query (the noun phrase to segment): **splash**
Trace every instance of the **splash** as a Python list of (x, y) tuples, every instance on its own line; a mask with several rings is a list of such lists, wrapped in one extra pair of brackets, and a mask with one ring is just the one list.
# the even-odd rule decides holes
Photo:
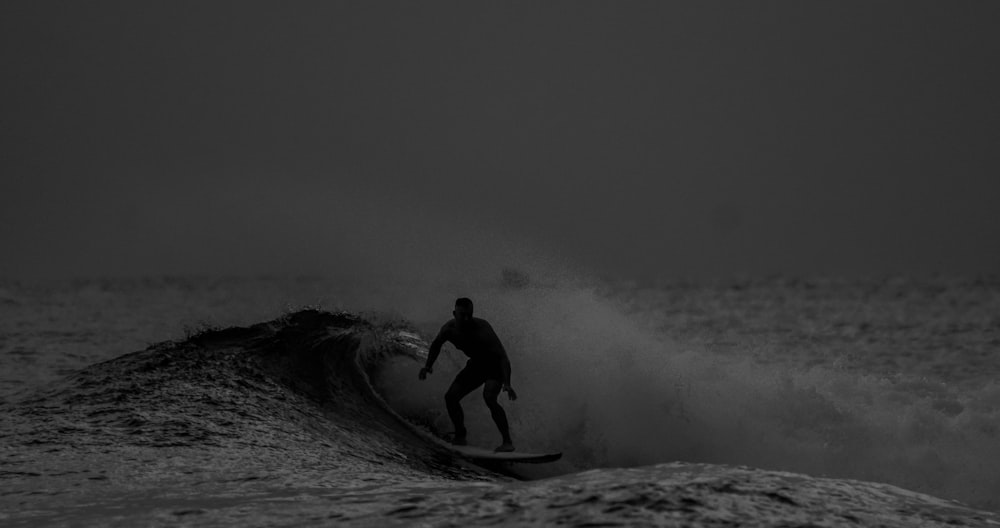
[[(822, 476), (884, 482), (994, 510), (1000, 507), (1000, 387), (995, 383), (961, 394), (935, 381), (902, 376), (890, 378), (859, 374), (828, 366), (763, 365), (745, 357), (728, 356), (679, 344), (642, 321), (631, 308), (600, 293), (597, 288), (573, 281), (528, 284), (518, 275), (515, 287), (507, 281), (477, 291), (477, 315), (492, 322), (513, 359), (513, 383), (521, 399), (506, 403), (517, 443), (537, 449), (564, 450), (570, 470), (645, 465), (674, 461), (742, 465)], [(442, 431), (450, 428), (440, 397), (460, 365), (458, 352), (444, 353), (432, 384), (415, 382), (416, 362), (386, 367), (382, 387), (393, 406), (412, 419)], [(464, 400), (472, 441), (489, 445), (497, 434), (485, 408), (475, 397)]]

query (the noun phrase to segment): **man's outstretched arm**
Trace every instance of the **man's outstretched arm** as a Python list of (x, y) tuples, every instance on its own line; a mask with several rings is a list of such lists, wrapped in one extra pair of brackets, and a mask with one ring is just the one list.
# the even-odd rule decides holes
[(503, 353), (502, 362), (502, 366), (503, 382), (505, 386), (509, 388), (511, 384), (511, 365), (508, 357)]
[(442, 329), (437, 336), (432, 342), (429, 348), (427, 360), (424, 367), (420, 370), (419, 377), (421, 380), (425, 379), (427, 374), (432, 373), (432, 367), (437, 358), (446, 339), (445, 334), (445, 328)]
[(502, 390), (506, 391), (511, 400), (516, 400), (517, 396), (511, 385), (511, 365), (509, 358), (503, 345), (499, 338), (493, 330), (491, 326), (489, 329), (495, 342), (496, 349), (500, 356), (502, 373), (503, 379), (502, 378), (503, 385)]

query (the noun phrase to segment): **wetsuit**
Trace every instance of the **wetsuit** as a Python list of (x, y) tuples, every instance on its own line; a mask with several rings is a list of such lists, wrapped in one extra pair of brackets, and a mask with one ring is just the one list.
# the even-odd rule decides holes
[(452, 444), (466, 445), (466, 430), (460, 400), (484, 383), (483, 397), (502, 436), (503, 442), (496, 451), (514, 451), (509, 431), (509, 424), (504, 410), (496, 398), (502, 390), (506, 390), (513, 401), (517, 396), (510, 387), (510, 364), (506, 352), (496, 334), (487, 321), (456, 312), (456, 318), (445, 324), (431, 344), (426, 365), (421, 371), (421, 379), (429, 372), (445, 341), (451, 342), (469, 358), (466, 366), (456, 377), (445, 395), (447, 410), (455, 428)]
[(473, 317), (469, 322), (460, 326), (453, 320), (448, 321), (441, 329), (438, 335), (430, 345), (428, 365), (432, 364), (438, 355), (444, 342), (450, 342), (469, 358), (465, 367), (454, 380), (468, 390), (472, 390), (488, 380), (495, 380), (503, 384), (509, 384), (510, 368), (506, 352), (490, 324), (485, 320)]

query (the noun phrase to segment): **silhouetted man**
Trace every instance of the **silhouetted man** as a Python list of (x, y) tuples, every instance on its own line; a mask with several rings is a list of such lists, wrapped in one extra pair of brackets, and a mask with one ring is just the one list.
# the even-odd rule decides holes
[(454, 318), (443, 325), (439, 333), (430, 346), (426, 366), (420, 370), (419, 379), (424, 380), (427, 374), (432, 373), (432, 367), (440, 352), (442, 346), (447, 340), (469, 357), (466, 367), (456, 376), (445, 396), (446, 406), (455, 430), (452, 441), (453, 445), (466, 445), (467, 432), (464, 423), (464, 414), (459, 401), (481, 385), (485, 385), (483, 397), (502, 436), (502, 444), (494, 451), (505, 452), (514, 451), (506, 415), (497, 398), (501, 390), (508, 392), (510, 400), (516, 400), (517, 396), (510, 384), (511, 367), (505, 349), (489, 323), (485, 320), (473, 317), (473, 302), (467, 298), (460, 298), (455, 301)]

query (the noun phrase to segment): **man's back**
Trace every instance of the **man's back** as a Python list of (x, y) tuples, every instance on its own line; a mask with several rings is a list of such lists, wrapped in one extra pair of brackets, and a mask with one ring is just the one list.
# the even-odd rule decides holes
[(504, 352), (502, 345), (492, 327), (486, 320), (478, 318), (473, 319), (459, 323), (454, 320), (449, 320), (443, 327), (432, 345), (436, 344), (440, 346), (445, 341), (451, 342), (455, 347), (462, 351), (471, 359), (484, 359), (500, 357)]

